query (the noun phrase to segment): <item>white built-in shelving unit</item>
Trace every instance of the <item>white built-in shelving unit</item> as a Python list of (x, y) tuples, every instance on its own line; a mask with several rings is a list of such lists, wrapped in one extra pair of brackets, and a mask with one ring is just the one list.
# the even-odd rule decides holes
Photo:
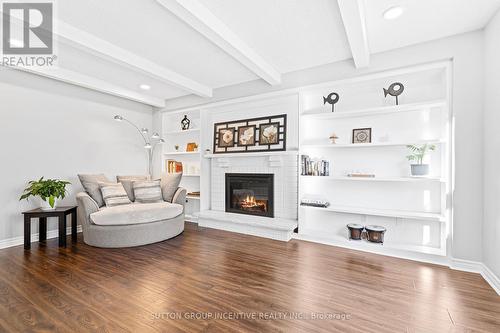
[[(434, 63), (376, 73), (310, 86), (213, 103), (181, 110), (164, 112), (162, 116), (163, 133), (165, 138), (163, 168), (166, 160), (173, 159), (184, 162), (184, 175), (181, 185), (191, 192), (201, 190), (201, 196), (188, 196), (187, 219), (196, 222), (197, 212), (221, 207), (211, 193), (220, 189), (222, 183), (213, 174), (212, 165), (237, 164), (241, 157), (270, 157), (274, 160), (288, 158), (288, 154), (296, 155), (299, 162), (301, 154), (330, 161), (330, 176), (304, 176), (298, 173), (298, 202), (306, 198), (320, 198), (330, 202), (329, 208), (294, 206), (298, 213), (298, 232), (294, 237), (300, 239), (377, 253), (433, 261), (440, 260), (449, 254), (452, 227), (453, 149), (453, 114), (450, 106), (451, 66), (449, 61)], [(214, 122), (242, 119), (256, 112), (264, 116), (278, 110), (288, 110), (289, 115), (287, 131), (288, 151), (275, 152), (212, 154)], [(431, 167), (427, 177), (411, 177), (407, 145), (425, 143), (437, 146), (426, 161)], [(384, 245), (358, 241), (348, 241), (347, 223), (382, 225), (387, 228)], [(394, 97), (384, 97), (382, 88), (387, 88), (393, 81), (405, 84), (405, 92), (399, 97), (400, 105), (396, 106)], [(352, 144), (352, 130), (357, 128), (372, 128), (372, 142), (363, 144)], [(332, 114), (330, 105), (323, 105), (323, 97), (331, 92), (339, 92), (340, 100)], [(185, 114), (192, 121), (190, 130), (182, 131), (180, 123)], [(198, 152), (185, 152), (187, 142), (196, 142), (199, 146)], [(376, 174), (373, 178), (348, 177), (348, 173), (365, 173)], [(328, 138), (333, 132), (340, 138), (333, 145)], [(179, 151), (175, 151), (174, 145), (179, 145)]]
[[(175, 160), (183, 163), (183, 176), (180, 186), (186, 188), (188, 193), (193, 192), (200, 191), (200, 184), (202, 176), (201, 169), (201, 137), (202, 127), (201, 114), (200, 110), (192, 110), (185, 112), (162, 113), (162, 122), (163, 136), (166, 142), (163, 146), (162, 170), (166, 172), (166, 164), (168, 160)], [(201, 196), (188, 195), (186, 199), (186, 220), (196, 222), (197, 218), (196, 214), (200, 211), (200, 204)], [(181, 121), (184, 117), (186, 114), (191, 121), (189, 130), (182, 130), (181, 125)], [(198, 151), (190, 152), (186, 152), (187, 144), (193, 142), (199, 146)], [(175, 145), (179, 146), (178, 150), (175, 150)]]
[[(297, 238), (361, 250), (389, 254), (413, 253), (426, 255), (447, 256), (452, 222), (451, 206), (452, 196), (452, 112), (450, 108), (450, 67), (448, 61), (409, 69), (382, 73), (305, 88), (300, 91), (299, 150), (301, 155), (330, 161), (330, 176), (299, 176), (299, 201), (306, 198), (327, 200), (331, 205), (327, 208), (299, 206), (299, 225)], [(407, 144), (435, 144), (436, 150), (430, 153), (426, 161), (431, 167), (430, 175), (426, 177), (411, 177), (410, 164), (406, 159), (408, 153)], [(348, 241), (347, 223), (358, 223), (364, 225), (381, 225), (387, 228), (385, 243), (381, 245), (368, 243), (364, 241)], [(396, 106), (393, 97), (384, 98), (382, 88), (387, 88), (393, 81), (405, 84), (405, 92), (399, 97), (400, 105)], [(352, 144), (352, 130), (357, 128), (372, 128), (372, 143)], [(323, 97), (332, 92), (336, 92), (341, 96), (333, 114), (330, 105), (323, 105)], [(362, 178), (348, 177), (348, 173), (361, 173), (376, 174), (373, 178)], [(329, 136), (334, 133), (339, 137), (336, 144), (330, 143)]]

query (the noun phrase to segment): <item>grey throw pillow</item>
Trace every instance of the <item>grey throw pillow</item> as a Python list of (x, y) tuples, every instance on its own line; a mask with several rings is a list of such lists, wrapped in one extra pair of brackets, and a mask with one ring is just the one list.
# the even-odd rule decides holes
[(106, 207), (111, 207), (121, 205), (130, 204), (131, 202), (123, 186), (123, 184), (119, 183), (99, 183), (100, 188)]
[(163, 173), (161, 179), (161, 188), (162, 192), (163, 200), (168, 202), (172, 202), (174, 195), (178, 188), (182, 178), (182, 173)]
[(125, 190), (130, 200), (130, 201), (134, 202), (135, 201), (135, 197), (133, 187), (133, 182), (136, 181), (141, 181), (150, 180), (150, 176), (148, 175), (138, 175), (134, 176), (117, 176), (117, 181), (118, 183), (122, 183)]
[(160, 180), (154, 180), (150, 181), (133, 181), (133, 188), (135, 197), (135, 201), (141, 203), (150, 203), (163, 202), (162, 193), (160, 185)]
[(99, 185), (99, 183), (105, 183), (110, 182), (104, 174), (97, 174), (93, 175), (89, 174), (79, 174), (78, 176), (81, 183), (84, 189), (87, 193), (98, 205), (100, 207), (104, 206), (105, 203), (103, 199)]

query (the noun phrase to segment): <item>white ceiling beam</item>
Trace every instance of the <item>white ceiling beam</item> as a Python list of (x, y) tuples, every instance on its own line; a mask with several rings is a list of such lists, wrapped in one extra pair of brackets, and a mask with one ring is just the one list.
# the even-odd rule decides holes
[(358, 68), (368, 67), (370, 60), (370, 53), (369, 49), (366, 25), (365, 8), (362, 0), (338, 0), (338, 2), (348, 41), (350, 45), (351, 51), (355, 65)]
[[(59, 41), (76, 47), (92, 54), (111, 61), (142, 72), (161, 81), (178, 88), (203, 97), (212, 97), (213, 92), (212, 88), (202, 84), (135, 54), (70, 25), (58, 19), (55, 23), (55, 29), (54, 33)], [(21, 21), (13, 20), (18, 24), (22, 24)], [(4, 14), (0, 8), (0, 15)]]
[(86, 32), (76, 28), (60, 20), (56, 24), (56, 35), (66, 43), (80, 48), (99, 56), (121, 64), (133, 69), (138, 70), (148, 75), (175, 87), (203, 97), (212, 97), (213, 92), (211, 88), (155, 63)]
[(157, 2), (176, 16), (208, 39), (251, 71), (272, 85), (276, 85), (281, 83), (281, 73), (279, 72), (261, 56), (250, 47), (233, 32), (218, 18), (197, 0), (157, 0)]
[(70, 70), (59, 68), (52, 68), (48, 69), (44, 67), (32, 67), (28, 68), (24, 67), (14, 67), (6, 66), (4, 67), (23, 71), (45, 77), (86, 88), (107, 94), (130, 100), (159, 108), (165, 108), (165, 100), (158, 98), (142, 94), (132, 90), (129, 90), (102, 80), (98, 79)]

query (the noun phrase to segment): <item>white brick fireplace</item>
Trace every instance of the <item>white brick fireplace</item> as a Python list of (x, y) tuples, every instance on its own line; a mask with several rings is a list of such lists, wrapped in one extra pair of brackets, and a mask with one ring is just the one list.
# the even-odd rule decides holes
[[(210, 210), (200, 212), (198, 222), (200, 226), (209, 227), (286, 241), (290, 240), (294, 229), (297, 227), (297, 214), (298, 200), (297, 193), (298, 171), (298, 156), (296, 151), (288, 151), (286, 152), (242, 153), (211, 155), (211, 169)], [(230, 173), (247, 174), (274, 174), (274, 218), (246, 215), (226, 212), (226, 192), (225, 175)]]

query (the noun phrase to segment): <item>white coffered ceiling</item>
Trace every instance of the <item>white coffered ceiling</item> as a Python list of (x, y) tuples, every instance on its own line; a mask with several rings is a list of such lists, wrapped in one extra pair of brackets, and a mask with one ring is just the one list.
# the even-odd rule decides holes
[[(500, 0), (84, 0), (56, 1), (57, 21), (59, 73), (48, 76), (159, 107), (163, 105), (165, 100), (194, 93), (209, 98), (213, 89), (254, 80), (263, 80), (272, 85), (280, 85), (281, 74), (353, 58), (353, 66), (362, 67), (369, 66), (370, 54), (376, 53), (483, 28), (500, 7)], [(385, 20), (382, 15), (385, 10), (396, 5), (403, 7), (404, 13), (398, 20)], [(139, 90), (139, 84), (147, 84), (152, 88), (147, 91)]]

